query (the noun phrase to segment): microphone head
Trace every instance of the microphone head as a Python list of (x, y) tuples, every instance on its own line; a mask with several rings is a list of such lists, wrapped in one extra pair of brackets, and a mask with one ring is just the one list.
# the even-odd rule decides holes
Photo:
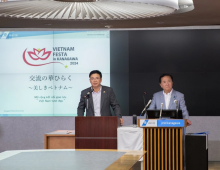
[(89, 92), (86, 94), (89, 95), (91, 93)]
[(178, 101), (176, 100), (173, 101), (177, 104)]

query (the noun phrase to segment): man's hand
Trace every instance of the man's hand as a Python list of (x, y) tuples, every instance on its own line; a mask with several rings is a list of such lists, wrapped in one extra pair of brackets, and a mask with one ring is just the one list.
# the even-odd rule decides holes
[(121, 117), (120, 119), (120, 124), (121, 126), (124, 122), (124, 121)]
[(188, 118), (187, 120), (187, 126), (190, 126), (192, 124), (190, 120)]

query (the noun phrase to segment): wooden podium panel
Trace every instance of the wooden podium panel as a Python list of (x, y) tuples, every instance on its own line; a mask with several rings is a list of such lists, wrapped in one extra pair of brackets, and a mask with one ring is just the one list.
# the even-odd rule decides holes
[(108, 139), (103, 138), (97, 139), (90, 138), (84, 139), (86, 138), (77, 139), (76, 137), (76, 148), (88, 148), (105, 149), (117, 149), (117, 138), (106, 138)]
[(145, 159), (145, 166), (146, 170), (183, 170), (183, 129), (181, 128), (163, 128), (165, 127), (160, 128), (156, 127), (158, 128), (144, 128), (144, 139), (145, 143), (144, 145), (145, 149), (147, 152)]
[(45, 134), (45, 149), (75, 149), (75, 131), (73, 130), (58, 130), (53, 132)]
[(76, 117), (75, 120), (75, 139), (76, 149), (117, 149), (117, 129), (120, 124), (119, 118), (117, 117), (109, 116), (103, 117)]
[(183, 170), (185, 165), (184, 164), (184, 140), (185, 136), (184, 132), (184, 128), (187, 127), (187, 120), (177, 119), (139, 119), (138, 126), (143, 128), (143, 150), (147, 151), (147, 153), (143, 160), (143, 169), (146, 170)]

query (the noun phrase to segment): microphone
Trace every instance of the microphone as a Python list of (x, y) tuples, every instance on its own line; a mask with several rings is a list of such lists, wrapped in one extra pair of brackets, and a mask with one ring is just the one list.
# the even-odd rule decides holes
[(88, 99), (89, 97), (90, 99), (90, 94), (94, 91), (93, 87), (90, 91), (88, 91), (86, 96), (84, 97)]
[(176, 100), (173, 101), (176, 103), (176, 110), (178, 114), (178, 101)]
[(144, 108), (143, 111), (142, 111), (140, 116), (142, 116), (142, 115), (150, 104), (152, 100), (149, 100), (147, 104)]
[(162, 117), (162, 113), (163, 103), (161, 103), (160, 116), (159, 118), (161, 119)]

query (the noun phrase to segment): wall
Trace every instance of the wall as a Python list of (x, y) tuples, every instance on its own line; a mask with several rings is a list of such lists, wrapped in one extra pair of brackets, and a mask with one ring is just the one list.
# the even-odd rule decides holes
[(142, 111), (143, 105), (143, 92), (147, 92), (146, 97), (147, 100), (151, 99), (154, 93), (162, 90), (159, 85), (159, 76), (164, 73), (172, 74), (174, 78), (173, 88), (178, 91), (182, 92), (185, 96), (185, 99), (190, 116), (220, 116), (220, 112), (217, 112), (220, 101), (220, 90), (219, 86), (220, 82), (220, 56), (219, 58), (220, 50), (220, 30), (167, 30), (163, 31), (129, 31), (129, 96), (130, 94), (129, 103), (130, 103), (129, 108), (130, 114), (137, 113), (138, 110)]

